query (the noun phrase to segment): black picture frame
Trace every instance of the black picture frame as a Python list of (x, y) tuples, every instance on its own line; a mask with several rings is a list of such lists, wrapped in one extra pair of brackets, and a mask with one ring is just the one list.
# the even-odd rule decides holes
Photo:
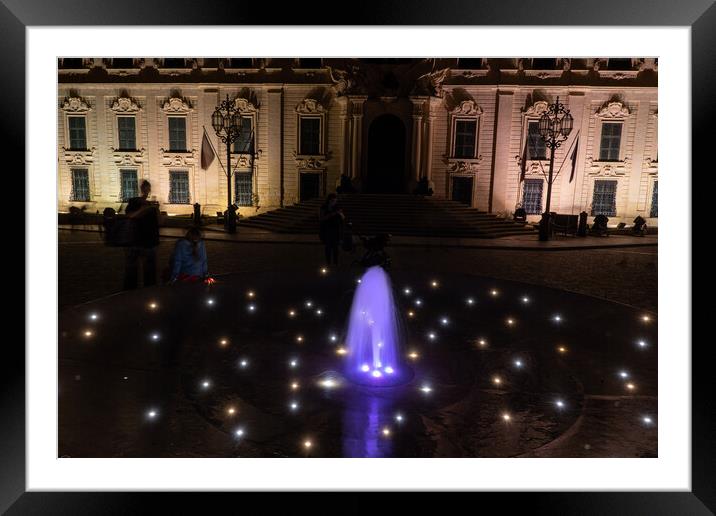
[[(714, 93), (716, 89), (716, 7), (711, 0), (672, 1), (668, 0), (604, 0), (594, 1), (556, 0), (538, 5), (517, 0), (484, 1), (454, 0), (402, 2), (398, 0), (358, 2), (340, 17), (335, 5), (312, 2), (309, 10), (301, 3), (249, 3), (221, 0), (203, 4), (163, 0), (111, 2), (100, 0), (0, 0), (0, 53), (6, 71), (0, 105), (0, 124), (5, 148), (12, 149), (8, 170), (25, 170), (25, 107), (28, 100), (25, 93), (26, 26), (41, 25), (278, 25), (303, 23), (316, 25), (522, 25), (691, 26), (692, 39), (692, 143), (693, 163), (709, 163), (714, 134)], [(497, 502), (504, 513), (519, 510), (519, 514), (712, 514), (716, 509), (716, 424), (711, 416), (716, 410), (712, 397), (716, 387), (708, 355), (712, 337), (692, 346), (692, 490), (688, 492), (490, 493), (470, 494), (470, 505)], [(0, 510), (12, 514), (142, 513), (150, 500), (162, 504), (162, 513), (190, 513), (192, 505), (185, 494), (87, 493), (25, 492), (25, 352), (18, 339), (4, 343), (2, 386), (0, 399)], [(373, 495), (350, 494), (353, 501), (341, 501), (348, 513), (366, 512), (373, 504)], [(276, 498), (264, 493), (241, 499), (246, 508), (258, 503), (276, 505)], [(707, 188), (693, 188), (694, 207), (708, 205)], [(300, 497), (300, 504), (310, 506), (326, 502), (316, 494)], [(405, 509), (414, 504), (428, 508), (423, 496), (414, 496)], [(19, 184), (15, 191), (25, 191), (21, 174), (14, 174)], [(240, 493), (219, 495), (225, 500), (248, 495)], [(679, 171), (687, 177), (691, 171)], [(679, 343), (687, 350), (689, 343)], [(465, 503), (454, 499), (451, 504)]]

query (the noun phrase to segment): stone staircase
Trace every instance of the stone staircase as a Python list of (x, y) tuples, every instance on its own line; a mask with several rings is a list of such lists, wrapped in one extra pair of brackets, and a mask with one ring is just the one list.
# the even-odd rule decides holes
[[(382, 233), (409, 236), (435, 236), (459, 238), (494, 238), (502, 236), (526, 234), (535, 232), (531, 226), (503, 219), (450, 200), (403, 194), (344, 194), (339, 197), (339, 202), (348, 220), (353, 223), (354, 232), (367, 235)], [(314, 199), (240, 220), (240, 226), (256, 228), (283, 233), (318, 234), (318, 215), (323, 199)]]

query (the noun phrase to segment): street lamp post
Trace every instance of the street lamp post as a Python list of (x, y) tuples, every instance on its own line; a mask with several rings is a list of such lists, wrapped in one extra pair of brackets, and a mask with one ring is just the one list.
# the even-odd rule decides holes
[(225, 221), (226, 230), (230, 233), (235, 233), (236, 229), (236, 215), (231, 198), (231, 179), (232, 175), (231, 164), (231, 145), (241, 136), (242, 126), (241, 113), (236, 107), (235, 103), (229, 99), (228, 93), (226, 99), (219, 104), (212, 115), (212, 125), (217, 135), (222, 142), (226, 144), (227, 153), (226, 160), (227, 192), (227, 215)]
[(550, 160), (549, 165), (547, 194), (545, 211), (541, 216), (539, 240), (548, 240), (551, 232), (551, 216), (550, 211), (552, 186), (554, 179), (554, 165), (555, 151), (567, 139), (573, 128), (573, 118), (568, 110), (559, 101), (559, 96), (556, 101), (548, 107), (539, 120), (538, 129), (540, 135), (550, 149)]

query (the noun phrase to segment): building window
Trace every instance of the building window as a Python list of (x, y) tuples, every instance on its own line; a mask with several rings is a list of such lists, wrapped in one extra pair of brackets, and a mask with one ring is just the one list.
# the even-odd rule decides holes
[(172, 204), (189, 204), (190, 200), (189, 191), (189, 179), (187, 171), (180, 171), (172, 170), (170, 173), (170, 180), (169, 203)]
[(616, 197), (617, 181), (611, 180), (596, 180), (594, 184), (594, 189), (592, 203), (592, 211), (591, 215), (595, 216), (601, 214), (608, 216), (616, 216)]
[(658, 218), (658, 181), (654, 181), (652, 193), (650, 213), (650, 218)]
[(456, 120), (455, 125), (455, 142), (453, 155), (457, 158), (475, 158), (477, 125), (477, 120)]
[(543, 180), (539, 179), (527, 179), (524, 181), (523, 206), (527, 214), (533, 215), (542, 213), (542, 202)]
[(70, 200), (73, 201), (79, 201), (86, 202), (90, 201), (89, 179), (88, 170), (86, 169), (71, 169), (72, 181), (72, 188)]
[(182, 152), (186, 151), (186, 119), (183, 117), (177, 117), (173, 116), (168, 118), (169, 136), (169, 151)]
[(118, 128), (118, 136), (119, 150), (136, 150), (136, 132), (135, 117), (131, 116), (121, 116), (117, 118)]
[(253, 68), (253, 58), (230, 58), (227, 63), (229, 68)]
[(532, 61), (532, 69), (538, 70), (547, 69), (553, 69), (556, 67), (557, 61), (555, 58), (533, 58)]
[(132, 198), (139, 196), (137, 171), (133, 169), (121, 169), (120, 172), (121, 187), (120, 192), (120, 200), (125, 202)]
[(134, 58), (112, 58), (112, 68), (134, 68)]
[(297, 67), (307, 69), (317, 69), (322, 67), (322, 58), (299, 58)]
[(530, 121), (528, 125), (528, 134), (527, 139), (528, 149), (528, 157), (532, 160), (541, 160), (546, 159), (546, 147), (544, 139), (541, 136), (539, 132), (539, 121)]
[(321, 144), (321, 119), (316, 117), (300, 117), (300, 155), (316, 155), (320, 154)]
[(68, 117), (68, 121), (70, 146), (70, 150), (87, 150), (86, 131), (86, 119), (82, 116), (72, 116)]
[(235, 175), (235, 201), (238, 206), (252, 206), (253, 202), (252, 187), (252, 174), (249, 172), (237, 172)]
[(483, 68), (483, 58), (458, 58), (458, 68), (463, 69), (478, 69)]
[(241, 129), (237, 139), (233, 142), (233, 153), (244, 153), (253, 154), (253, 144), (252, 121), (252, 117), (242, 117), (241, 122)]
[(186, 68), (186, 58), (165, 58), (163, 61), (163, 66), (166, 68)]
[(620, 158), (620, 148), (623, 123), (603, 123), (602, 127), (600, 153), (600, 161), (618, 161)]

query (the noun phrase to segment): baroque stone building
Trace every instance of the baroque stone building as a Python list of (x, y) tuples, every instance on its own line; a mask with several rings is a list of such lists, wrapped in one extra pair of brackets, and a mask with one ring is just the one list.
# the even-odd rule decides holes
[[(206, 215), (226, 209), (227, 182), (223, 166), (227, 152), (211, 126), (212, 111), (228, 96), (240, 110), (244, 132), (232, 149), (232, 192), (242, 215), (251, 215), (333, 192), (345, 174), (357, 191), (377, 193), (412, 193), (419, 179), (426, 178), (435, 196), (457, 200), (480, 210), (508, 216), (522, 204), (533, 221), (544, 208), (549, 152), (537, 134), (537, 121), (549, 104), (559, 98), (574, 118), (574, 131), (556, 152), (551, 207), (557, 213), (606, 213), (614, 223), (642, 216), (655, 226), (658, 214), (658, 146), (657, 60), (652, 58), (377, 59), (173, 58), (67, 58), (58, 60), (58, 210), (65, 211), (74, 205), (95, 213), (108, 206), (121, 210), (126, 199), (137, 194), (138, 185), (145, 177), (153, 183), (153, 195), (167, 214), (189, 214), (197, 201)], [(205, 170), (201, 165), (202, 139), (205, 131), (217, 157)]]

